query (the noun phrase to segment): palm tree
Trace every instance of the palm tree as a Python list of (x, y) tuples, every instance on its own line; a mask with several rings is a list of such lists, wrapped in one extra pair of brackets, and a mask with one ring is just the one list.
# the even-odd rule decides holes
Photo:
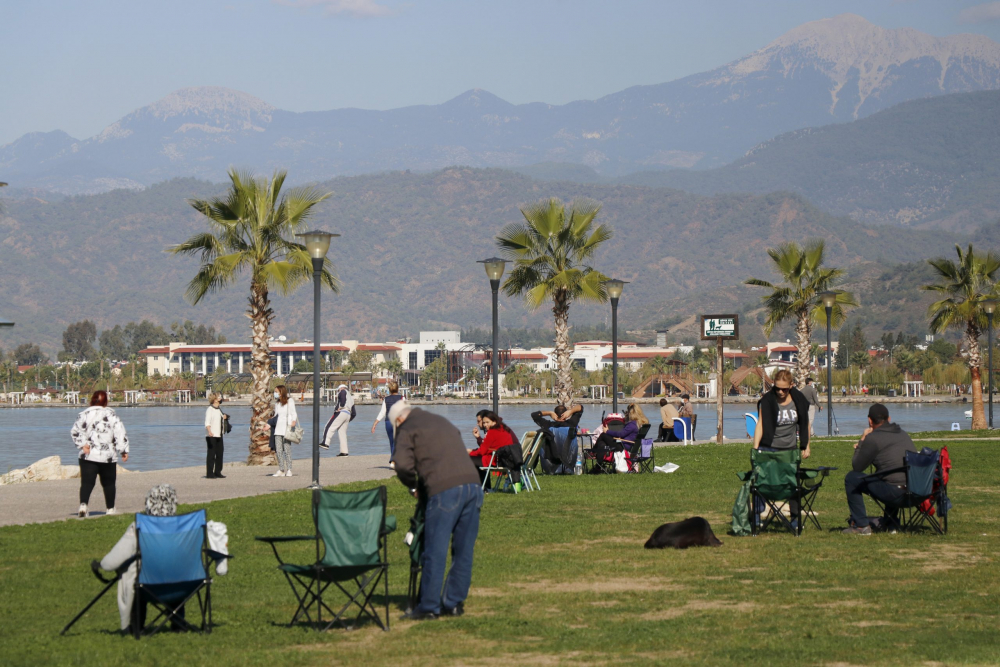
[(466, 370), (463, 380), (465, 382), (467, 389), (470, 382), (475, 387), (477, 387), (480, 376), (480, 370), (478, 366), (470, 365)]
[(387, 359), (381, 364), (381, 368), (394, 380), (398, 381), (398, 380), (404, 369), (401, 360), (397, 357)]
[(927, 260), (940, 280), (936, 283), (924, 285), (922, 289), (939, 293), (947, 297), (931, 304), (928, 310), (931, 332), (937, 334), (949, 328), (964, 329), (964, 346), (966, 350), (966, 360), (972, 380), (973, 410), (972, 430), (987, 429), (983, 405), (981, 369), (982, 358), (979, 339), (988, 322), (983, 306), (983, 301), (998, 296), (997, 278), (1000, 273), (1000, 258), (991, 251), (984, 254), (976, 253), (970, 243), (966, 252), (956, 244), (958, 262), (942, 258)]
[[(251, 372), (253, 379), (250, 451), (247, 463), (257, 466), (271, 462), (266, 421), (272, 414), (270, 382), (271, 374), (268, 338), (268, 328), (275, 315), (270, 307), (269, 293), (272, 289), (286, 295), (308, 281), (312, 274), (311, 259), (304, 246), (294, 241), (292, 236), (309, 217), (314, 207), (329, 196), (311, 188), (297, 188), (281, 194), (287, 172), (278, 171), (269, 179), (257, 178), (253, 173), (230, 170), (231, 188), (225, 196), (209, 200), (190, 200), (192, 207), (207, 218), (209, 229), (168, 250), (172, 253), (200, 255), (202, 264), (197, 274), (188, 285), (187, 298), (196, 305), (208, 294), (232, 285), (242, 274), (249, 274), (250, 288), (247, 313), (251, 321), (252, 343)], [(331, 260), (325, 259), (321, 282), (334, 292), (339, 291)]]
[[(794, 317), (796, 321), (797, 353), (796, 383), (801, 387), (810, 373), (810, 363), (811, 337), (814, 326), (826, 324), (825, 310), (819, 294), (832, 289), (834, 285), (845, 274), (842, 269), (823, 267), (824, 255), (824, 242), (820, 240), (808, 243), (804, 248), (793, 241), (767, 251), (784, 283), (776, 286), (765, 280), (751, 278), (745, 281), (746, 285), (764, 287), (772, 291), (761, 299), (767, 311), (764, 329), (769, 336), (776, 326), (787, 318)], [(844, 319), (844, 307), (857, 305), (853, 295), (843, 290), (832, 290), (837, 292), (836, 302), (832, 310), (832, 326), (837, 327)]]
[(594, 228), (593, 222), (601, 208), (599, 203), (587, 200), (573, 201), (568, 214), (561, 200), (554, 198), (520, 208), (525, 221), (506, 225), (495, 239), (503, 255), (516, 263), (503, 286), (506, 295), (524, 297), (529, 308), (534, 310), (547, 300), (551, 300), (556, 332), (554, 355), (556, 367), (556, 393), (560, 403), (570, 405), (573, 389), (568, 317), (571, 303), (579, 299), (603, 302), (608, 298), (604, 284), (608, 277), (587, 264), (601, 244), (612, 238), (613, 231), (603, 223)]

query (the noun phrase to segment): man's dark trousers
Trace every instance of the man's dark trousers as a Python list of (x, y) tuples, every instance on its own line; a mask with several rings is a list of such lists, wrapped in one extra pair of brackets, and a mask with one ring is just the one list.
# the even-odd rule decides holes
[[(466, 599), (471, 582), (474, 546), (478, 535), (480, 515), (483, 499), (482, 489), (477, 484), (465, 484), (438, 493), (428, 498), (424, 528), (424, 552), (422, 558), (422, 575), (417, 613), (441, 613), (442, 606), (451, 609)], [(450, 541), (453, 563), (445, 582), (445, 568)]]
[(206, 475), (209, 479), (222, 474), (224, 444), (222, 437), (206, 437), (207, 448), (206, 471)]
[(863, 498), (864, 493), (886, 504), (888, 512), (892, 515), (896, 514), (894, 507), (905, 494), (905, 490), (879, 479), (871, 478), (863, 472), (849, 471), (845, 476), (845, 487), (851, 518), (856, 526), (865, 527), (869, 525), (869, 521)]

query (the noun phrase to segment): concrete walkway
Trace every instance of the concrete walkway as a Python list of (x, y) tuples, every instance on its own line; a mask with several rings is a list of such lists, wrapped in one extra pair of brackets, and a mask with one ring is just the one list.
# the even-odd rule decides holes
[[(306, 488), (311, 481), (311, 459), (295, 459), (293, 463), (293, 478), (279, 478), (268, 476), (277, 470), (277, 466), (263, 467), (238, 464), (226, 465), (223, 472), (227, 479), (206, 479), (204, 466), (118, 474), (116, 509), (121, 513), (134, 513), (142, 510), (147, 491), (155, 485), (169, 483), (175, 487), (181, 504), (198, 503)], [(70, 479), (0, 486), (0, 526), (50, 522), (74, 518), (79, 505), (80, 479)], [(353, 456), (321, 459), (320, 481), (325, 486), (350, 482), (392, 478), (396, 474), (390, 469), (385, 455)], [(90, 498), (91, 519), (102, 516), (105, 510), (103, 493), (98, 482)]]

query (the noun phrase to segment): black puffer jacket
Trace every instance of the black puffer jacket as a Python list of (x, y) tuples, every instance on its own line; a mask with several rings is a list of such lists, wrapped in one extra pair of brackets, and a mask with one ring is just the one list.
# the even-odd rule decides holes
[[(766, 393), (757, 404), (759, 418), (763, 429), (762, 439), (760, 443), (760, 447), (771, 447), (778, 418), (778, 401), (776, 393), (772, 390)], [(803, 450), (807, 448), (809, 441), (809, 429), (808, 414), (809, 404), (805, 397), (800, 391), (793, 387), (791, 391), (791, 397), (796, 409), (798, 418), (799, 448)]]

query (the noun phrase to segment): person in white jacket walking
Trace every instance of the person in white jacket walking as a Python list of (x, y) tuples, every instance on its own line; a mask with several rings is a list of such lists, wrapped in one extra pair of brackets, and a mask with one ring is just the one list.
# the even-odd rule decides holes
[(278, 461), (279, 471), (271, 476), (278, 477), (284, 476), (291, 477), (292, 471), (291, 442), (286, 441), (285, 436), (297, 423), (297, 414), (294, 399), (290, 397), (285, 385), (278, 385), (275, 389), (274, 396), (276, 400), (275, 405), (275, 414), (276, 420), (274, 429), (276, 457)]
[(355, 402), (347, 384), (340, 384), (337, 389), (336, 407), (333, 415), (327, 423), (324, 433), (319, 446), (328, 450), (335, 433), (339, 440), (340, 451), (337, 456), (348, 456), (347, 430), (350, 422), (353, 418)]
[(129, 443), (124, 426), (113, 410), (107, 407), (108, 397), (104, 389), (93, 392), (89, 407), (81, 412), (71, 431), (71, 436), (79, 452), (79, 461), (81, 477), (79, 517), (84, 518), (90, 514), (88, 507), (90, 496), (99, 477), (105, 499), (107, 516), (115, 514), (117, 457), (120, 453), (123, 462), (127, 462), (129, 454)]
[[(113, 548), (100, 562), (101, 569), (114, 572), (139, 551), (134, 521)], [(147, 495), (145, 503), (145, 514), (152, 516), (176, 516), (177, 498), (175, 489), (170, 484), (163, 484), (152, 488)], [(134, 561), (127, 569), (118, 582), (118, 602), (121, 630), (127, 631), (131, 622), (131, 617), (137, 572), (137, 566)], [(228, 554), (228, 538), (226, 525), (220, 522), (208, 521), (206, 525), (208, 540), (208, 548), (223, 554)], [(217, 564), (216, 573), (220, 575), (226, 575), (228, 571), (228, 559), (223, 559)], [(141, 599), (138, 603), (142, 605), (140, 612), (140, 623), (144, 624), (146, 601)]]

